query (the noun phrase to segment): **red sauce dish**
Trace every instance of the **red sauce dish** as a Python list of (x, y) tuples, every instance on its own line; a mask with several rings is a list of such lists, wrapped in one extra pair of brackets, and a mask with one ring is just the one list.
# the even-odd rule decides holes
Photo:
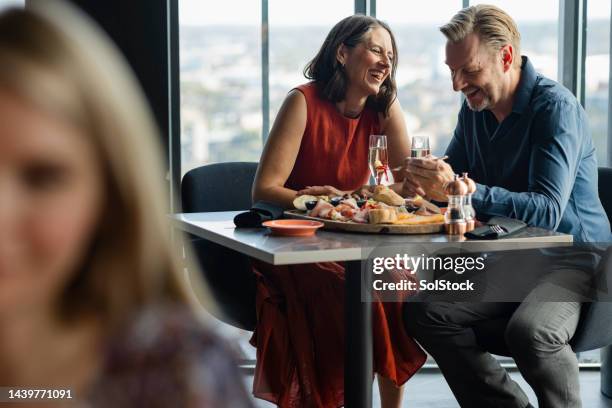
[(274, 220), (263, 222), (262, 225), (269, 228), (274, 235), (291, 236), (313, 236), (317, 229), (325, 226), (322, 222), (307, 220), (299, 220), (285, 219), (283, 220)]

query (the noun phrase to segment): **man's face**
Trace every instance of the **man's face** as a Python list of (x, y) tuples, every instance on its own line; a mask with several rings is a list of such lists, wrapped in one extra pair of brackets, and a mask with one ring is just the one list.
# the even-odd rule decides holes
[(498, 52), (494, 52), (481, 42), (477, 34), (471, 33), (463, 40), (457, 43), (447, 42), (446, 47), (446, 64), (450, 67), (453, 87), (454, 91), (461, 92), (465, 95), (469, 108), (475, 111), (481, 111), (485, 109), (493, 110), (503, 96), (503, 77), (504, 73), (503, 64)]

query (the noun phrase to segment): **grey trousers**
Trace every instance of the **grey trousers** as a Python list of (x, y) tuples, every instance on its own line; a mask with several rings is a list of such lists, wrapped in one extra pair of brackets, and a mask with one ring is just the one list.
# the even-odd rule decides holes
[[(505, 333), (506, 342), (521, 373), (536, 393), (540, 408), (581, 407), (578, 374), (578, 363), (575, 355), (568, 343), (575, 332), (580, 316), (582, 294), (588, 289), (590, 277), (582, 271), (576, 271), (564, 267), (551, 274), (557, 276), (552, 285), (543, 273), (524, 280), (524, 296), (522, 302), (460, 302), (431, 300), (425, 293), (417, 301), (404, 304), (404, 323), (407, 330), (434, 358), (460, 405), (469, 408), (501, 407), (523, 408), (528, 406), (529, 400), (525, 393), (509, 376), (494, 357), (478, 345), (472, 327), (476, 322), (503, 317), (510, 318)], [(483, 299), (494, 299), (496, 290), (504, 289), (503, 279), (489, 278), (492, 290), (484, 294)], [(560, 298), (565, 301), (541, 301)], [(512, 280), (522, 280), (514, 273)]]
[(527, 396), (500, 365), (496, 359), (477, 344), (471, 325), (478, 320), (507, 316), (511, 317), (505, 333), (506, 339), (520, 372), (535, 391), (540, 407), (581, 407), (578, 377), (578, 364), (575, 355), (568, 344), (577, 326), (581, 304), (577, 302), (524, 302), (519, 305), (511, 303), (484, 303), (415, 302), (405, 304), (405, 320), (408, 331), (434, 358), (460, 405), (469, 408), (501, 407), (524, 408), (529, 404)]

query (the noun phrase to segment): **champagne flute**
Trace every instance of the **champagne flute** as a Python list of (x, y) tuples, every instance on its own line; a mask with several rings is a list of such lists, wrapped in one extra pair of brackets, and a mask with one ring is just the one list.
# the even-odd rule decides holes
[(375, 180), (376, 185), (380, 185), (383, 181), (383, 179), (389, 180), (388, 174), (389, 172), (388, 163), (387, 140), (386, 135), (370, 135), (369, 144), (369, 168), (371, 173)]
[(411, 153), (410, 157), (414, 158), (425, 157), (431, 154), (430, 145), (428, 136), (412, 136)]

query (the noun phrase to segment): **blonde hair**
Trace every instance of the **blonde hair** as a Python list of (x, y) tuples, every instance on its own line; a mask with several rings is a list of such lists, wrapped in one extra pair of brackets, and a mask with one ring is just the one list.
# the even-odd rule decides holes
[(514, 67), (521, 66), (520, 49), (520, 34), (514, 20), (505, 12), (496, 6), (484, 4), (480, 4), (462, 9), (446, 24), (440, 27), (440, 30), (448, 40), (455, 43), (464, 40), (470, 33), (476, 33), (479, 37), (491, 50), (498, 51), (504, 46), (508, 44), (512, 44), (514, 51)]
[(30, 3), (27, 10), (13, 9), (0, 15), (0, 87), (58, 118), (79, 127), (96, 148), (105, 174), (106, 207), (87, 259), (59, 300), (58, 310), (62, 318), (70, 318), (82, 311), (94, 312), (105, 323), (112, 326), (151, 303), (190, 304), (195, 311), (196, 301), (194, 293), (209, 307), (213, 307), (210, 298), (192, 265), (189, 286), (182, 261), (179, 257), (180, 237), (176, 237), (177, 247), (172, 245), (167, 217), (169, 196), (164, 187), (165, 176), (161, 166), (162, 156), (157, 143), (160, 138), (142, 94), (134, 78), (118, 52), (102, 32), (84, 15), (63, 3), (48, 0)]

